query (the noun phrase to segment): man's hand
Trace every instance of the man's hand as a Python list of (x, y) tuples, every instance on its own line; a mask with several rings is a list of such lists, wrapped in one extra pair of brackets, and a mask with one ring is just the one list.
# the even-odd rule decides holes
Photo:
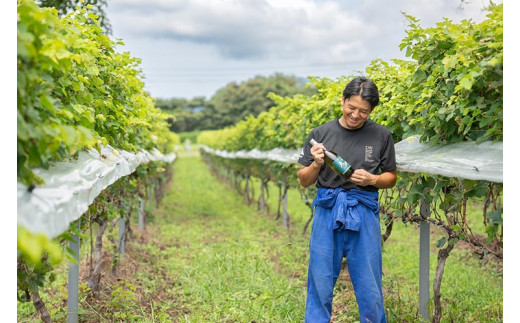
[(377, 179), (378, 176), (370, 173), (367, 171), (363, 169), (356, 169), (353, 173), (349, 179), (349, 181), (361, 186), (366, 186), (370, 185), (375, 186)]
[(308, 166), (302, 166), (298, 172), (298, 178), (300, 183), (303, 187), (307, 187), (316, 182), (317, 181), (320, 170), (324, 163), (324, 158), (325, 154), (324, 153), (326, 149), (321, 143), (319, 143), (313, 146), (312, 146), (310, 151), (314, 159), (314, 161)]
[(321, 143), (319, 143), (312, 146), (310, 151), (314, 159), (314, 161), (317, 165), (321, 167), (324, 163), (324, 153), (326, 149), (325, 148)]
[(363, 186), (371, 185), (376, 187), (380, 189), (389, 188), (395, 186), (397, 177), (397, 170), (388, 171), (384, 172), (379, 175), (374, 175), (363, 169), (358, 169), (354, 171), (354, 172), (348, 180), (358, 185)]

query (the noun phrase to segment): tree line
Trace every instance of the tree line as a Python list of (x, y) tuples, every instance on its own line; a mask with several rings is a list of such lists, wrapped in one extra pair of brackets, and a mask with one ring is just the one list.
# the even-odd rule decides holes
[(270, 76), (258, 76), (240, 83), (232, 82), (220, 89), (209, 99), (202, 97), (196, 97), (190, 100), (182, 98), (156, 99), (156, 106), (172, 116), (169, 120), (171, 130), (177, 133), (201, 130), (210, 130), (219, 129), (233, 125), (249, 116), (257, 117), (262, 111), (267, 111), (276, 104), (267, 94), (274, 93), (281, 96), (290, 97), (299, 94), (312, 95), (316, 93), (316, 89), (304, 79), (278, 73)]

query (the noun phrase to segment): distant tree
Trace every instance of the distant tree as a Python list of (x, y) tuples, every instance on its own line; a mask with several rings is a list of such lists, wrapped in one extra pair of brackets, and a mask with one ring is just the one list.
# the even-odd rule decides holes
[(202, 129), (213, 129), (211, 123), (206, 120), (206, 113), (210, 113), (212, 110), (204, 97), (197, 97), (190, 100), (179, 98), (166, 99), (156, 98), (156, 107), (172, 115), (172, 117), (169, 121), (171, 130), (178, 133)]
[(56, 8), (60, 16), (65, 15), (75, 9), (75, 7), (84, 7), (88, 5), (94, 6), (89, 10), (93, 13), (99, 16), (98, 19), (99, 24), (103, 29), (106, 33), (110, 35), (112, 31), (111, 25), (107, 16), (104, 9), (107, 5), (107, 0), (84, 0), (83, 3), (79, 0), (36, 0), (36, 3), (41, 7), (52, 7)]
[(171, 112), (172, 111), (180, 108), (184, 108), (188, 104), (188, 100), (187, 100), (183, 98), (174, 98), (168, 99), (156, 98), (156, 106), (161, 109), (167, 112)]
[(305, 81), (292, 76), (288, 76), (278, 73), (269, 77), (259, 76), (239, 84), (235, 82), (230, 83), (225, 87), (217, 91), (210, 101), (215, 110), (215, 121), (220, 125), (215, 128), (220, 128), (234, 124), (250, 115), (256, 116), (274, 106), (274, 102), (266, 95), (272, 92), (281, 96), (292, 96), (299, 93), (311, 95), (314, 93), (315, 89), (305, 87)]
[(202, 107), (203, 108), (208, 104), (205, 98), (206, 97), (196, 97), (191, 100), (190, 100), (185, 108), (194, 111), (200, 111)]

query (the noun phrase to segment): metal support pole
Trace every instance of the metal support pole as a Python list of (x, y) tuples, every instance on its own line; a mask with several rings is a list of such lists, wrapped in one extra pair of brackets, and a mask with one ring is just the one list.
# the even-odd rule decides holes
[(249, 195), (250, 194), (249, 181), (250, 180), (249, 175), (246, 179), (245, 190), (246, 199), (248, 203), (250, 202)]
[(265, 179), (261, 178), (261, 192), (259, 204), (260, 204), (260, 210), (263, 211), (265, 210), (265, 200), (264, 195), (265, 185), (264, 180)]
[(151, 211), (153, 203), (153, 198), (152, 194), (153, 194), (152, 184), (151, 183), (148, 189), (148, 198), (149, 208)]
[[(429, 322), (428, 302), (430, 297), (429, 288), (430, 288), (429, 277), (430, 235), (430, 223), (427, 221), (420, 221), (420, 231), (419, 270), (419, 312), (423, 319), (423, 321)], [(423, 218), (430, 218), (430, 207), (427, 201), (423, 198), (421, 198), (420, 205), (420, 213)]]
[(140, 197), (139, 200), (139, 205), (138, 216), (139, 214), (138, 224), (139, 230), (144, 230), (144, 218), (145, 214), (144, 207), (144, 203), (142, 199)]
[(285, 194), (283, 198), (283, 223), (286, 228), (290, 227), (289, 226), (289, 225), (288, 203), (287, 184), (288, 183), (284, 183), (284, 190)]
[[(78, 304), (79, 296), (78, 298), (79, 290), (79, 263), (80, 241), (78, 235), (74, 235), (69, 243), (70, 250), (74, 253), (72, 256), (76, 261), (76, 263), (70, 260), (69, 259), (68, 280), (68, 286), (67, 309), (67, 323), (78, 323)], [(78, 232), (80, 229), (80, 219), (77, 222), (77, 226)]]
[(156, 208), (158, 205), (158, 201), (162, 196), (162, 188), (160, 179), (156, 179), (155, 184), (155, 191), (154, 189), (155, 194)]
[(124, 217), (119, 219), (119, 238), (120, 250), (119, 250), (121, 258), (123, 258), (125, 254), (125, 232), (126, 230), (125, 219)]

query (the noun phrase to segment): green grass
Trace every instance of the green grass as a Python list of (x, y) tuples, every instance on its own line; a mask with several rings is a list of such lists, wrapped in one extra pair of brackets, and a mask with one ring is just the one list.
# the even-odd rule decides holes
[[(228, 183), (222, 183), (210, 174), (208, 167), (193, 150), (189, 155), (180, 150), (179, 158), (174, 165), (174, 177), (170, 188), (158, 208), (154, 210), (144, 234), (135, 229), (136, 238), (129, 243), (125, 260), (116, 278), (106, 273), (102, 280), (104, 291), (99, 300), (89, 301), (84, 290), (80, 296), (80, 320), (87, 322), (110, 322), (115, 321), (138, 322), (303, 322), (305, 304), (309, 232), (302, 234), (303, 225), (310, 215), (308, 207), (302, 203), (299, 191), (290, 189), (288, 199), (291, 228), (283, 228), (281, 219), (275, 220), (278, 203), (278, 188), (271, 184), (269, 202), (271, 215), (256, 211), (256, 202), (248, 206), (243, 195), (238, 194)], [(502, 322), (502, 275), (499, 266), (492, 263), (482, 264), (463, 247), (457, 246), (448, 258), (442, 284), (443, 322)], [(384, 247), (383, 260), (385, 305), (389, 322), (418, 322), (418, 273), (419, 233), (416, 225), (398, 222)], [(333, 322), (354, 322), (358, 320), (356, 302), (346, 269), (341, 274), (335, 289)], [(66, 263), (57, 270), (57, 281), (43, 291), (42, 296), (61, 322), (66, 314), (66, 302), (62, 290), (66, 280)], [(434, 279), (437, 249), (434, 243), (442, 234), (432, 227), (431, 250), (431, 286)], [(34, 313), (27, 304), (18, 304), (18, 321), (34, 321)], [(258, 180), (253, 180), (256, 200), (260, 191)], [(86, 271), (86, 258), (81, 267)]]
[[(503, 301), (502, 276), (500, 266), (493, 263), (485, 265), (473, 256), (459, 243), (451, 253), (447, 260), (441, 287), (441, 300), (443, 304), (443, 317), (446, 322), (502, 322)], [(383, 259), (384, 272), (383, 285), (386, 295), (385, 302), (390, 318), (397, 322), (402, 322), (402, 319), (418, 312), (418, 303), (419, 231), (417, 224), (398, 224), (394, 229), (393, 233), (385, 244)], [(434, 246), (436, 241), (442, 234), (433, 228), (430, 243), (431, 247), (430, 260), (430, 297), (433, 297), (433, 285), (437, 261), (437, 253), (439, 249)], [(413, 317), (406, 321), (414, 321)]]
[(183, 297), (186, 310), (181, 322), (267, 322), (300, 322), (304, 309), (305, 285), (302, 277), (305, 273), (305, 237), (299, 234), (290, 234), (274, 220), (274, 217), (261, 214), (244, 204), (242, 197), (210, 176), (205, 164), (193, 157), (178, 159), (172, 189), (163, 202), (157, 218), (160, 223), (162, 236), (168, 239), (166, 243), (171, 245), (166, 254), (171, 258), (169, 265), (177, 283), (175, 287)]
[[(503, 306), (502, 287), (503, 283), (501, 265), (493, 263), (483, 264), (470, 253), (462, 242), (451, 253), (446, 264), (441, 289), (443, 309), (443, 320), (458, 322), (501, 322)], [(413, 322), (419, 319), (418, 309), (419, 259), (419, 230), (417, 224), (404, 224), (397, 219), (391, 236), (385, 244), (383, 256), (384, 275), (383, 282), (388, 319), (392, 322)], [(334, 313), (334, 322), (352, 322), (357, 320), (357, 306), (347, 272), (345, 269), (339, 279), (335, 290)], [(288, 191), (288, 207), (291, 218), (291, 232), (300, 233), (309, 216), (309, 209), (301, 200), (299, 192), (294, 188)], [(442, 236), (442, 232), (432, 226), (430, 243), (431, 247), (430, 262), (430, 296), (433, 297), (433, 286), (437, 261), (436, 241)], [(485, 232), (482, 223), (480, 206), (471, 202), (468, 206), (468, 218), (475, 232)], [(278, 205), (278, 188), (270, 182), (270, 196), (268, 200), (271, 212), (276, 212)], [(259, 179), (252, 179), (256, 200), (261, 189)], [(302, 276), (306, 277), (306, 270)], [(240, 196), (244, 202), (245, 197)]]
[[(213, 191), (201, 201), (197, 195), (193, 201), (189, 201), (188, 183), (178, 196), (173, 195), (172, 208), (186, 209), (191, 208), (203, 208), (192, 213), (207, 214), (202, 221), (215, 238), (210, 246), (202, 248), (204, 256), (195, 256), (196, 263), (227, 261), (237, 263), (233, 268), (225, 267), (225, 275), (218, 270), (213, 272), (215, 288), (213, 284), (198, 284), (199, 279), (190, 280), (197, 288), (197, 299), (210, 306), (224, 306), (216, 317), (229, 315), (229, 319), (281, 322), (291, 321), (293, 317), (275, 316), (262, 316), (249, 308), (257, 306), (253, 298), (260, 293), (257, 289), (262, 287), (244, 283), (243, 274), (258, 275), (255, 266), (259, 255), (264, 259), (269, 259), (269, 254), (276, 254), (296, 263), (291, 264), (294, 269), (282, 271), (298, 279), (301, 290), (294, 290), (295, 294), (280, 305), (281, 312), (275, 311), (270, 314), (285, 313), (284, 306), (301, 312), (293, 318), (301, 321), (304, 308), (308, 234), (302, 236), (303, 225), (309, 216), (309, 208), (302, 203), (298, 190), (289, 190), (288, 206), (291, 217), (291, 227), (288, 232), (281, 227), (281, 219), (273, 224), (275, 215), (266, 216), (257, 212), (255, 203), (245, 208), (245, 197), (232, 190), (231, 186), (216, 182), (207, 178), (205, 184), (210, 183), (218, 192)], [(498, 266), (481, 264), (466, 249), (456, 248), (447, 260), (442, 287), (443, 312), (445, 321), (468, 322), (500, 322), (502, 318), (502, 276)], [(418, 273), (419, 233), (416, 225), (398, 222), (385, 246), (383, 257), (384, 267), (384, 277), (383, 284), (389, 321), (400, 322), (418, 320)], [(346, 269), (338, 281), (335, 293), (335, 322), (352, 322), (357, 320), (357, 307)], [(431, 242), (431, 286), (434, 281), (437, 252), (435, 242), (442, 234), (433, 228)], [(278, 188), (270, 183), (269, 209), (275, 214), (278, 206)], [(235, 312), (236, 306), (225, 307), (230, 298), (226, 294), (245, 296), (240, 314)], [(229, 279), (238, 283), (233, 287), (221, 283), (219, 277), (226, 279), (228, 271), (234, 274)], [(261, 271), (267, 291), (273, 279), (268, 271)], [(256, 200), (260, 192), (259, 181), (252, 179)], [(250, 264), (243, 264), (247, 259), (240, 248), (252, 253)], [(284, 248), (281, 239), (292, 239), (292, 248)], [(198, 233), (188, 239), (191, 248)], [(197, 272), (194, 276), (201, 277), (213, 274)], [(224, 239), (229, 242), (222, 250), (221, 244)], [(242, 238), (238, 244), (236, 228)], [(226, 198), (222, 199), (221, 191), (227, 191)], [(198, 311), (205, 319), (215, 321), (215, 317), (205, 317)], [(263, 248), (267, 243), (275, 245), (267, 249)], [(258, 245), (256, 239), (267, 239)], [(213, 253), (217, 259), (207, 260)], [(180, 159), (178, 167), (182, 169), (181, 162), (187, 162)], [(240, 289), (248, 285), (247, 292)], [(287, 281), (287, 288), (294, 286)], [(214, 209), (213, 213), (208, 213), (207, 209)], [(190, 159), (189, 164), (198, 162)], [(185, 233), (185, 228), (177, 228)], [(177, 173), (178, 178), (185, 175)], [(292, 300), (295, 304), (285, 303)], [(244, 274), (243, 268), (249, 268)]]

